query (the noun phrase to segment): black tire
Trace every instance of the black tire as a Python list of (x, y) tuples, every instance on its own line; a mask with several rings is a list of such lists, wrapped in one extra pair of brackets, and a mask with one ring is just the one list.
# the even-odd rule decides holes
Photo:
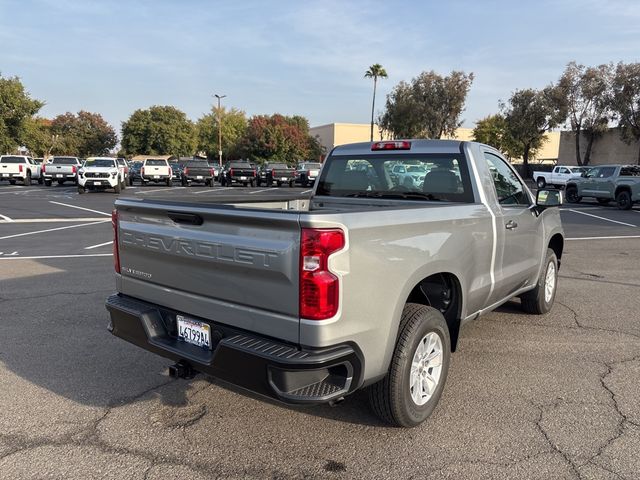
[(133, 178), (131, 177), (129, 177), (129, 186), (133, 186)]
[(294, 182), (292, 181), (289, 182), (289, 187), (292, 188), (294, 187)]
[(215, 179), (212, 177), (209, 182), (208, 186), (211, 188), (215, 186)]
[(277, 181), (276, 184), (278, 188), (281, 187), (281, 182), (279, 181)]
[[(544, 265), (537, 284), (534, 289), (520, 296), (522, 308), (526, 313), (535, 314), (539, 315), (548, 313), (551, 309), (553, 305), (557, 291), (558, 279), (558, 262), (555, 252), (551, 249), (547, 249), (547, 252)], [(553, 266), (553, 275), (555, 276), (553, 284), (553, 291), (548, 300), (545, 293), (546, 285), (546, 279), (552, 264)]]
[(248, 185), (248, 183), (246, 182), (244, 182), (242, 183), (243, 187), (247, 187)]
[(186, 178), (187, 177), (182, 177), (181, 180), (181, 184), (183, 187), (187, 187), (188, 186), (188, 182)]
[(256, 184), (255, 180), (251, 180), (250, 183), (250, 185), (252, 188), (256, 186)]
[(172, 187), (172, 178), (167, 178), (166, 182), (166, 186), (168, 187)]
[(260, 187), (262, 182), (261, 183), (261, 179), (259, 177), (256, 181), (257, 186)]
[(597, 200), (599, 204), (604, 206), (609, 204), (610, 200), (605, 198), (597, 198)]
[(566, 190), (566, 199), (568, 203), (578, 203), (581, 201), (582, 197), (578, 196), (578, 191), (577, 187), (573, 186), (569, 186)]
[(45, 186), (50, 187), (52, 186), (52, 181), (50, 180), (44, 180), (44, 182)]
[(538, 188), (544, 188), (546, 185), (546, 181), (544, 177), (540, 177), (536, 180), (536, 184)]
[(121, 185), (122, 184), (118, 183), (113, 187), (115, 193), (118, 194), (121, 192)]
[(39, 185), (43, 185), (43, 178), (41, 175), (38, 179), (38, 183)]
[(24, 185), (26, 186), (30, 186), (31, 184), (31, 175), (30, 171), (27, 171), (24, 180)]
[(86, 191), (84, 187), (80, 186), (78, 186), (78, 194), (82, 194), (86, 193)]
[(14, 185), (16, 184), (16, 180), (12, 179), (10, 180), (9, 181), (10, 185)]
[(125, 190), (127, 185), (125, 184), (127, 184), (126, 180), (123, 180), (121, 184), (121, 190)]
[(617, 208), (621, 210), (628, 210), (632, 208), (632, 202), (630, 193), (626, 190), (621, 190), (616, 196), (616, 200)]
[[(450, 337), (446, 322), (442, 314), (434, 308), (419, 304), (407, 303), (403, 309), (398, 338), (388, 373), (384, 378), (369, 388), (369, 398), (372, 409), (377, 416), (385, 422), (395, 426), (406, 427), (413, 427), (419, 425), (431, 415), (441, 396), (447, 376), (450, 359)], [(419, 344), (426, 335), (433, 332), (440, 338), (442, 349), (442, 366), (439, 379), (434, 391), (425, 404), (419, 405), (412, 399), (409, 381), (413, 358)]]
[(226, 184), (225, 178), (221, 178), (220, 181), (221, 186), (224, 187)]

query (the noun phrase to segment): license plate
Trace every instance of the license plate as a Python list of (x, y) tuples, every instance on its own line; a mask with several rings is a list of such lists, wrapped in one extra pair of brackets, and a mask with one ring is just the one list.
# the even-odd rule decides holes
[(154, 175), (153, 177), (154, 179), (158, 179), (161, 177), (158, 175)]
[(281, 180), (284, 181), (288, 181), (288, 178), (286, 177), (282, 177)]
[(199, 180), (203, 179), (203, 176), (199, 175), (195, 178), (197, 178)]
[(248, 178), (245, 176), (241, 176), (240, 178), (241, 180), (245, 180)]
[(58, 178), (62, 178), (63, 176), (63, 174), (57, 174), (56, 177)]
[(94, 185), (100, 185), (103, 183), (100, 181), (94, 181)]
[(178, 336), (186, 342), (194, 345), (211, 349), (211, 342), (210, 327), (208, 324), (191, 319), (180, 315), (176, 315), (178, 331)]

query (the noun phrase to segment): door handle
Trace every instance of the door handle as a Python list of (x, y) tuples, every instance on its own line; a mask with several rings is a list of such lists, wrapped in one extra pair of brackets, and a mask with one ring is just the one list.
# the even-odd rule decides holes
[(516, 221), (510, 220), (505, 225), (506, 229), (511, 230), (515, 229), (518, 225)]

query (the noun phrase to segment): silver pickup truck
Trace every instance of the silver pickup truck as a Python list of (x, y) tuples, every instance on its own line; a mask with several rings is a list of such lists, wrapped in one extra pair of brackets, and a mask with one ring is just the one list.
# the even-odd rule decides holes
[[(197, 370), (289, 404), (336, 403), (355, 390), (368, 387), (372, 408), (387, 423), (406, 427), (418, 425), (430, 415), (441, 395), (462, 325), (518, 296), (525, 312), (539, 314), (549, 312), (554, 301), (564, 242), (559, 212), (560, 191), (540, 189), (535, 199), (516, 172), (497, 150), (479, 143), (433, 140), (413, 140), (353, 144), (335, 148), (326, 160), (310, 199), (259, 200), (221, 204), (119, 198), (113, 213), (116, 292), (105, 302), (111, 317), (109, 328), (115, 336), (178, 362), (169, 369), (174, 376), (188, 376)], [(427, 174), (410, 188), (393, 182), (390, 173), (397, 164), (422, 166)]]

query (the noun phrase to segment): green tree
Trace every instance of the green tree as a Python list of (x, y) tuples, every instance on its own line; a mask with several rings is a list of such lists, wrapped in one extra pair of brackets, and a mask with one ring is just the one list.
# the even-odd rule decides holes
[(57, 116), (52, 120), (50, 130), (54, 140), (51, 152), (58, 154), (77, 155), (81, 157), (106, 154), (117, 145), (117, 135), (112, 126), (107, 123), (99, 113), (81, 111), (75, 114), (69, 112)]
[(522, 157), (526, 175), (529, 176), (529, 158), (546, 142), (545, 133), (553, 128), (557, 127), (566, 117), (566, 110), (558, 106), (558, 91), (556, 87), (548, 87), (540, 91), (532, 89), (518, 90), (514, 92), (507, 103), (501, 103), (501, 109), (506, 123), (509, 140), (507, 144), (507, 152), (511, 158)]
[[(640, 142), (640, 63), (625, 64), (619, 63), (616, 68), (613, 84), (613, 108), (617, 116), (622, 139), (629, 144), (633, 141)], [(640, 165), (640, 149), (638, 150), (637, 164)]]
[(500, 114), (495, 114), (486, 117), (478, 121), (473, 131), (473, 137), (475, 141), (489, 145), (503, 152), (507, 153), (514, 148), (512, 146), (513, 139), (511, 139), (504, 116)]
[(376, 63), (370, 66), (368, 70), (365, 73), (364, 78), (373, 78), (373, 97), (371, 115), (371, 120), (370, 141), (373, 141), (374, 116), (375, 106), (375, 102), (377, 82), (378, 78), (388, 78), (388, 75), (385, 69), (381, 65)]
[[(570, 61), (558, 83), (560, 98), (567, 110), (569, 123), (575, 136), (576, 161), (578, 165), (589, 165), (590, 157), (594, 140), (607, 130), (609, 122), (612, 117), (612, 96), (613, 66), (605, 64), (594, 67), (586, 67)], [(581, 153), (580, 140), (583, 133), (587, 136), (588, 141), (584, 157)]]
[(292, 165), (301, 160), (312, 159), (317, 160), (321, 149), (319, 142), (309, 134), (308, 121), (303, 117), (297, 116), (289, 117), (278, 114), (270, 115), (259, 115), (252, 117), (249, 121), (243, 141), (243, 150), (245, 155), (254, 160), (262, 162), (267, 161), (273, 161), (284, 162)]
[(28, 127), (27, 123), (43, 106), (44, 102), (31, 98), (29, 93), (25, 89), (19, 78), (15, 77), (5, 78), (0, 75), (0, 153), (10, 153), (23, 144)]
[(55, 137), (51, 132), (51, 120), (39, 117), (31, 117), (25, 124), (25, 129), (23, 145), (36, 157), (45, 157), (49, 155), (55, 145), (56, 141)]
[(421, 73), (418, 77), (412, 79), (411, 83), (400, 82), (387, 97), (385, 113), (380, 117), (381, 126), (395, 138), (440, 138), (445, 135), (452, 136), (457, 128), (462, 124), (460, 117), (463, 111), (467, 95), (474, 78), (473, 73), (466, 74), (459, 71), (454, 71), (448, 76), (444, 77), (433, 71)]
[(150, 154), (184, 156), (193, 155), (196, 147), (196, 132), (195, 125), (187, 118), (185, 113), (172, 106), (153, 106), (148, 109), (138, 109), (122, 125), (122, 147), (129, 155), (144, 154)]
[[(229, 110), (222, 107), (220, 112), (223, 156), (228, 159), (239, 158), (242, 154), (242, 141), (247, 128), (247, 118), (243, 111), (233, 108)], [(211, 113), (205, 115), (198, 120), (196, 124), (197, 138), (197, 150), (206, 152), (208, 158), (213, 159), (217, 159), (218, 145), (218, 118), (217, 108), (213, 108)]]

